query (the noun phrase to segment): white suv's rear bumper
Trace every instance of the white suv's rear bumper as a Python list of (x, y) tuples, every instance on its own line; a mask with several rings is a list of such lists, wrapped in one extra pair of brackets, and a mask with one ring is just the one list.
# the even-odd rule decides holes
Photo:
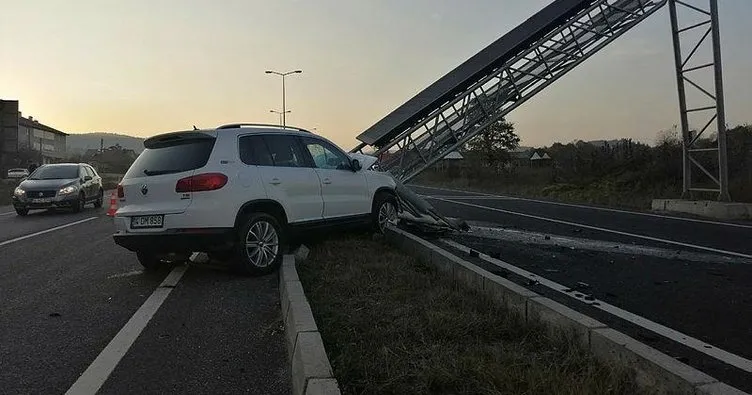
[[(221, 210), (218, 204), (206, 204), (198, 205), (192, 204), (189, 208), (180, 213), (162, 213), (147, 206), (127, 205), (115, 213), (114, 222), (116, 232), (113, 236), (117, 244), (132, 251), (173, 252), (191, 252), (225, 250), (233, 245), (235, 233), (233, 229), (236, 211), (225, 209)], [(131, 217), (143, 215), (164, 215), (163, 224), (160, 228), (131, 229)]]
[(225, 251), (233, 247), (235, 231), (229, 228), (196, 228), (194, 229), (174, 229), (160, 232), (138, 233), (117, 232), (113, 236), (115, 243), (120, 246), (135, 252), (140, 251), (158, 253), (210, 252), (215, 251)]

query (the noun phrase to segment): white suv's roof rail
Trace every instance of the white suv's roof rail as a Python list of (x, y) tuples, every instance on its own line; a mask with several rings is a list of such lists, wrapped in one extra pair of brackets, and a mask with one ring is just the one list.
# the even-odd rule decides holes
[(276, 125), (272, 124), (250, 123), (236, 123), (230, 124), (222, 125), (216, 128), (217, 130), (224, 129), (232, 129), (244, 127), (260, 127), (277, 129), (299, 131), (309, 133), (313, 133), (309, 131), (301, 128), (296, 127)]

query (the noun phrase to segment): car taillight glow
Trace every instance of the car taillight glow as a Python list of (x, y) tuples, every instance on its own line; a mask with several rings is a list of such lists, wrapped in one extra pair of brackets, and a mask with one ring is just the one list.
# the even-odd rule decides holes
[(118, 198), (124, 198), (124, 189), (122, 185), (118, 184), (117, 187), (117, 194)]
[(219, 173), (207, 173), (203, 174), (200, 174), (178, 180), (175, 189), (179, 193), (189, 192), (210, 191), (219, 189), (226, 185), (228, 180), (226, 175)]

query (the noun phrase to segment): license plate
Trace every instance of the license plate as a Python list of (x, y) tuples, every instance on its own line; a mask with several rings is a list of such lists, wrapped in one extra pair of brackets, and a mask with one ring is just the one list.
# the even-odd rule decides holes
[(32, 199), (32, 203), (48, 203), (52, 202), (53, 199), (51, 198), (34, 198), (36, 199)]
[(159, 228), (163, 227), (163, 215), (152, 215), (150, 216), (137, 216), (131, 218), (131, 228)]

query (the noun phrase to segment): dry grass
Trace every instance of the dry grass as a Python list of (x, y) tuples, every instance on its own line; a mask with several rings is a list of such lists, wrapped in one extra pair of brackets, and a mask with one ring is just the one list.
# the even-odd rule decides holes
[(593, 357), (576, 346), (572, 339), (550, 339), (542, 326), (527, 324), (517, 315), (491, 302), (483, 296), (465, 289), (453, 289), (451, 281), (442, 274), (403, 254), (381, 241), (373, 241), (367, 236), (352, 236), (344, 239), (325, 241), (313, 246), (309, 260), (297, 267), (341, 388), (345, 394), (640, 394), (627, 371), (597, 363)]

